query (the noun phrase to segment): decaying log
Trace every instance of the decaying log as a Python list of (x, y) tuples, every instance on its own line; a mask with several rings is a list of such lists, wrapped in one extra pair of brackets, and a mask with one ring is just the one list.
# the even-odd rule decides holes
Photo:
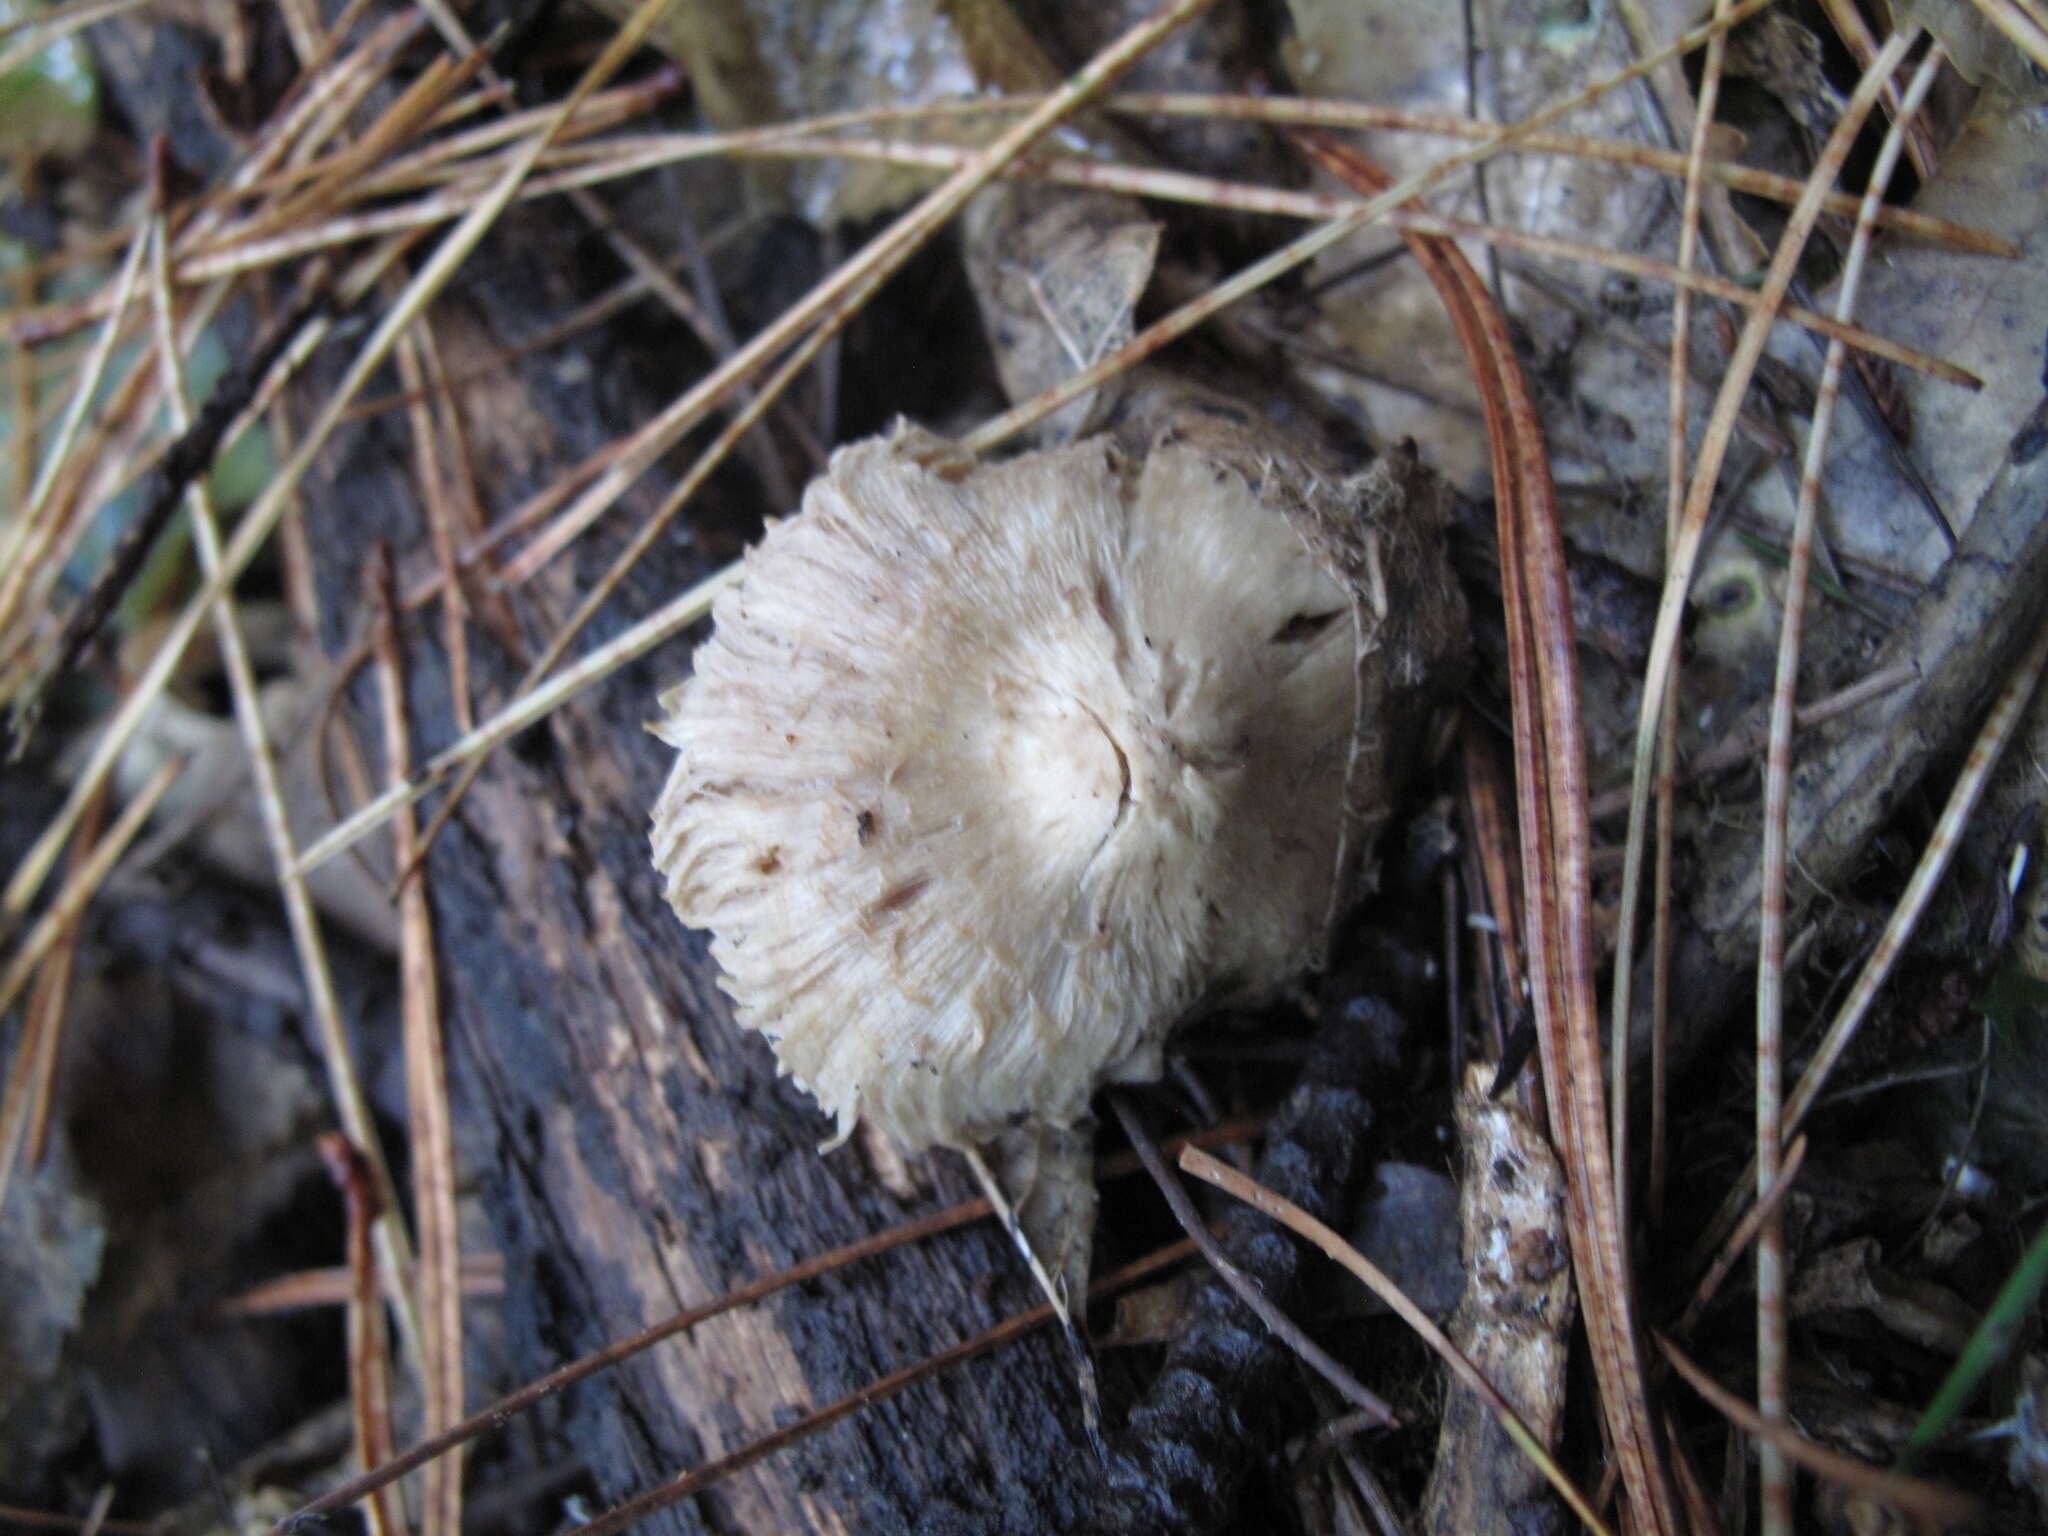
[[(682, 674), (689, 646), (679, 640), (619, 674), (498, 754), (434, 849), (428, 869), (460, 1117), (488, 1125), (484, 1180), (506, 1260), (508, 1321), (517, 1368), (530, 1376), (757, 1276), (973, 1192), (944, 1161), (902, 1164), (862, 1137), (821, 1157), (830, 1124), (777, 1076), (766, 1044), (732, 1025), (700, 937), (684, 931), (665, 905), (647, 847), (647, 820), (670, 756), (644, 729), (657, 691)], [(554, 1447), (585, 1462), (607, 1500), (645, 1488), (1034, 1304), (1031, 1281), (993, 1224), (956, 1231), (719, 1319), (581, 1387), (545, 1417)], [(1010, 1529), (1066, 1528), (1101, 1474), (1083, 1435), (1071, 1372), (1055, 1338), (1035, 1336), (868, 1411), (643, 1527), (652, 1531), (888, 1531), (908, 1528), (934, 1499), (1003, 1509)], [(475, 275), (434, 313), (447, 374), (484, 376), (461, 400), (484, 500), (502, 510), (657, 408), (687, 383), (683, 360), (650, 350), (648, 325), (623, 324), (582, 339), (574, 375), (547, 358), (508, 369), (495, 353), (573, 305), (573, 272), (547, 215), (518, 216), (471, 267)], [(339, 445), (309, 483), (307, 513), (334, 650), (347, 645), (361, 563), (378, 540), (410, 552), (426, 544), (402, 416), (387, 415)], [(429, 609), (404, 625), (415, 741), (424, 755), (454, 737), (440, 618)], [(594, 637), (707, 573), (720, 540), (714, 499), (694, 543), (670, 542), (648, 557)], [(590, 545), (510, 596), (535, 650), (624, 541), (600, 530)], [(481, 635), (472, 639), (481, 710), (506, 696), (522, 664)], [(663, 486), (632, 496), (607, 525), (631, 530)]]

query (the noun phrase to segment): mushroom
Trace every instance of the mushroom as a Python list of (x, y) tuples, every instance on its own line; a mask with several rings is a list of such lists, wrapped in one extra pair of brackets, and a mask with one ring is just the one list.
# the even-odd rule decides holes
[(1321, 961), (1332, 924), (1357, 889), (1400, 762), (1463, 639), (1464, 613), (1440, 545), (1435, 497), (1413, 492), (1420, 470), (1395, 454), (1344, 480), (1232, 408), (1179, 388), (1125, 409), (1117, 433), (988, 463), (910, 427), (838, 450), (794, 517), (772, 524), (717, 607), (689, 679), (664, 696), (657, 733), (679, 753), (654, 815), (653, 847), (671, 905), (687, 925), (705, 929), (739, 1021), (767, 1035), (783, 1069), (835, 1119), (841, 1141), (863, 1120), (909, 1149), (982, 1146), (1018, 1126), (1075, 1127), (1102, 1084), (1155, 1078), (1169, 1032), (1203, 1008), (1266, 997)]

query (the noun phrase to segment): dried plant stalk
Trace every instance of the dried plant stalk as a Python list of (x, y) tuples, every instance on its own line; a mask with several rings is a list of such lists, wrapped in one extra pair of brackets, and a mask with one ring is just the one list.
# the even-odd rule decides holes
[[(1765, 784), (1756, 1027), (1756, 1177), (1760, 1201), (1778, 1182), (1782, 1157), (1783, 987), (1786, 933), (1785, 889), (1794, 707), (1808, 580), (1828, 440), (1847, 351), (1838, 341), (1829, 346), (1810, 428), (1796, 509), (1776, 671)], [(1757, 1241), (1758, 1402), (1766, 1422), (1781, 1420), (1788, 1392), (1787, 1321), (1784, 1309), (1787, 1266), (1782, 1210), (1774, 1207), (1762, 1220)], [(1838, 319), (1852, 314), (1879, 204), (1904, 146), (1905, 132), (1944, 62), (1939, 48), (1931, 49), (1908, 87), (1873, 170), (1845, 268), (1837, 310)], [(1790, 1536), (1794, 1490), (1790, 1464), (1774, 1446), (1760, 1447), (1765, 1536)], [(1617, 1040), (1627, 1040), (1626, 1027), (1617, 1030)]]
[[(416, 1306), (421, 1320), (422, 1433), (433, 1437), (462, 1419), (464, 1406), (462, 1287), (453, 1128), (433, 931), (424, 871), (413, 866), (416, 828), (408, 810), (393, 821), (393, 860), (404, 871), (399, 888), (401, 1012), (415, 1218), (420, 1232)], [(389, 556), (372, 573), (373, 630), (388, 778), (402, 782), (408, 772), (411, 752), (403, 664), (397, 635)], [(422, 1536), (460, 1536), (463, 1458), (459, 1446), (429, 1465), (423, 1480)]]

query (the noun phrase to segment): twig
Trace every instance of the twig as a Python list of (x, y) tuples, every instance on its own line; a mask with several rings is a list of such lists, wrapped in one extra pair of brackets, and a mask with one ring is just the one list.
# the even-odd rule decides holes
[(1179, 1167), (1258, 1209), (1312, 1243), (1359, 1279), (1439, 1356), (1463, 1385), (1484, 1401), (1512, 1439), (1540, 1470), (1565, 1502), (1590, 1529), (1605, 1536), (1607, 1529), (1591, 1506), (1513, 1408), (1436, 1325), (1399, 1287), (1332, 1228), (1224, 1163), (1194, 1148), (1182, 1151)]
[[(1182, 93), (1121, 93), (1109, 101), (1111, 111), (1243, 120), (1338, 129), (1382, 129), (1474, 139), (1486, 138), (1495, 125), (1458, 116), (1336, 100), (1274, 96), (1231, 96)], [(1631, 166), (1682, 179), (1688, 174), (1690, 155), (1649, 145), (1556, 133), (1528, 135), (1513, 147), (1519, 152), (1565, 155)], [(1889, 207), (1881, 217), (1886, 227), (1960, 249), (2014, 259), (2019, 248), (1997, 235), (1901, 208)], [(1790, 205), (1804, 192), (1803, 181), (1730, 161), (1705, 159), (1698, 169), (1706, 179), (1742, 192)], [(1852, 194), (1831, 193), (1825, 208), (1831, 213), (1853, 217), (1858, 199)]]
[[(216, 1304), (212, 1314), (223, 1319), (261, 1317), (342, 1305), (348, 1299), (349, 1281), (346, 1269), (326, 1268), (299, 1271), (249, 1286)], [(462, 1295), (466, 1298), (488, 1298), (502, 1296), (506, 1288), (502, 1257), (494, 1254), (465, 1260), (461, 1272)]]
[(1787, 1147), (1775, 1182), (1750, 1209), (1719, 1252), (1671, 1331), (1678, 1339), (1689, 1339), (1703, 1314), (1742, 1255), (1748, 1251), (1764, 1221), (1780, 1206), (1795, 1184), (1806, 1155), (1809, 1140), (1803, 1134), (1794, 1137)]
[(1972, 1522), (1981, 1510), (1978, 1501), (1956, 1492), (1882, 1469), (1815, 1444), (1780, 1424), (1765, 1422), (1744, 1400), (1717, 1384), (1673, 1343), (1660, 1335), (1657, 1341), (1673, 1368), (1716, 1410), (1749, 1435), (1818, 1475), (1866, 1497), (1944, 1527)]
[[(414, 1213), (420, 1235), (416, 1304), (421, 1323), (422, 1432), (430, 1436), (443, 1432), (464, 1416), (464, 1371), (461, 1262), (453, 1130), (433, 931), (424, 870), (413, 868), (416, 831), (409, 809), (393, 819), (393, 859), (399, 868), (413, 871), (399, 886), (401, 1007)], [(411, 749), (402, 654), (397, 636), (394, 579), (388, 547), (379, 546), (369, 580), (387, 776), (401, 782), (408, 770)], [(426, 1468), (421, 1515), (421, 1536), (461, 1536), (462, 1458), (459, 1446)], [(389, 1446), (376, 1460), (389, 1459)]]
[[(375, 1188), (366, 1163), (344, 1135), (329, 1132), (319, 1138), (318, 1149), (334, 1184), (343, 1196), (345, 1211), (345, 1244), (350, 1285), (346, 1326), (347, 1370), (357, 1461), (366, 1468), (389, 1459), (392, 1443), (392, 1414), (388, 1343), (384, 1330), (371, 1234), (379, 1215)], [(389, 1489), (376, 1489), (364, 1503), (370, 1536), (403, 1536), (403, 1515), (395, 1515)]]
[[(1919, 669), (1909, 662), (1886, 667), (1796, 710), (1795, 725), (1803, 731), (1860, 707), (1919, 680)], [(1683, 760), (1680, 781), (1690, 781), (1752, 762), (1768, 740), (1768, 718), (1750, 718), (1716, 743)], [(1594, 798), (1590, 807), (1593, 820), (1602, 820), (1628, 809), (1629, 787), (1625, 785)]]
[[(1808, 436), (1795, 515), (1775, 678), (1765, 781), (1756, 1021), (1756, 1171), (1759, 1200), (1778, 1183), (1784, 1133), (1782, 1119), (1784, 974), (1786, 931), (1785, 881), (1787, 873), (1793, 720), (1807, 588), (1827, 445), (1847, 351), (1839, 342), (1829, 345)], [(1758, 1413), (1768, 1423), (1783, 1421), (1788, 1393), (1785, 1234), (1781, 1211), (1766, 1213), (1757, 1236)], [(1933, 84), (1944, 58), (1934, 47), (1916, 72), (1882, 145), (1850, 246), (1836, 312), (1845, 321), (1853, 312), (1878, 207), (1904, 146), (1906, 129)], [(1791, 1536), (1794, 1487), (1791, 1466), (1771, 1444), (1759, 1447), (1764, 1536)], [(1625, 1024), (1616, 1037), (1627, 1039)]]
[(1804, 194), (1791, 214), (1759, 294), (1764, 302), (1752, 311), (1731, 356), (1688, 487), (1677, 534), (1669, 553), (1665, 586), (1646, 670), (1633, 756), (1630, 806), (1618, 916), (1612, 990), (1612, 1031), (1624, 1040), (1630, 1031), (1635, 928), (1640, 906), (1648, 802), (1655, 775), (1656, 745), (1663, 720), (1666, 683), (1675, 660), (1680, 620), (1705, 536), (1708, 515), (1737, 412), (1766, 341), (1772, 315), (1781, 304), (1808, 234), (1818, 217), (1826, 188), (1836, 177), (1881, 86), (1906, 53), (1911, 37), (1895, 35), (1859, 84), (1817, 162)]
[[(1651, 1226), (1661, 1227), (1666, 1170), (1671, 898), (1676, 796), (1676, 740), (1678, 729), (1680, 662), (1675, 658), (1664, 686), (1657, 780), (1655, 871), (1652, 938), (1651, 1131), (1648, 1200)], [(1692, 304), (1688, 287), (1675, 286), (1668, 382), (1666, 560), (1674, 559), (1682, 520), (1687, 467)], [(1718, 103), (1727, 39), (1718, 35), (1706, 49), (1686, 164), (1677, 263), (1681, 272), (1692, 272), (1697, 255), (1703, 187), (1701, 173)], [(1616, 1159), (1624, 1183), (1628, 1172), (1626, 1126), (1628, 1035), (1623, 1031), (1613, 1037)], [(1716, 15), (1726, 9), (1727, 0), (1716, 0)]]
[(1385, 1428), (1400, 1423), (1390, 1406), (1305, 1333), (1225, 1254), (1183, 1187), (1166, 1164), (1155, 1140), (1120, 1092), (1111, 1091), (1109, 1100), (1132, 1146), (1186, 1235), (1221, 1280), (1266, 1326), (1357, 1410)]

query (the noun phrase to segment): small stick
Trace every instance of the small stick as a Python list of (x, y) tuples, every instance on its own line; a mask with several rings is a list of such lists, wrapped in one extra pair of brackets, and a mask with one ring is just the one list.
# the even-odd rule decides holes
[(1780, 1206), (1793, 1187), (1803, 1164), (1809, 1140), (1804, 1134), (1794, 1137), (1787, 1149), (1776, 1181), (1747, 1213), (1716, 1257), (1707, 1274), (1703, 1277), (1672, 1331), (1678, 1338), (1689, 1338), (1721, 1285), (1744, 1253), (1748, 1251), (1764, 1221)]
[(1442, 1331), (1398, 1286), (1334, 1230), (1305, 1211), (1206, 1153), (1190, 1147), (1179, 1156), (1179, 1167), (1260, 1210), (1313, 1244), (1359, 1279), (1394, 1312), (1443, 1360), (1460, 1382), (1487, 1404), (1507, 1433), (1541, 1471), (1568, 1506), (1592, 1531), (1608, 1536), (1608, 1528), (1509, 1403)]
[(1657, 1342), (1674, 1369), (1695, 1391), (1735, 1426), (1821, 1477), (1943, 1528), (1970, 1523), (1982, 1512), (1978, 1500), (1915, 1478), (1876, 1468), (1863, 1461), (1822, 1447), (1784, 1426), (1765, 1421), (1742, 1399), (1717, 1383), (1667, 1338), (1657, 1335)]
[(1626, 1039), (1630, 1030), (1636, 919), (1640, 910), (1648, 814), (1667, 681), (1676, 658), (1680, 626), (1736, 415), (1762, 353), (1773, 316), (1783, 301), (1806, 240), (1818, 218), (1826, 189), (1835, 180), (1882, 85), (1906, 55), (1912, 36), (1895, 34), (1860, 82), (1817, 161), (1806, 190), (1788, 220), (1759, 293), (1764, 302), (1751, 312), (1730, 358), (1688, 486), (1677, 535), (1671, 542), (1665, 585), (1647, 667), (1634, 744), (1630, 801), (1611, 988), (1611, 1029), (1617, 1038)]
[(1110, 1092), (1110, 1102), (1133, 1147), (1184, 1232), (1207, 1263), (1236, 1296), (1352, 1406), (1383, 1427), (1395, 1427), (1400, 1422), (1389, 1405), (1305, 1333), (1226, 1255), (1182, 1186), (1165, 1162), (1158, 1145), (1120, 1092)]
[[(453, 1125), (432, 921), (424, 870), (413, 864), (417, 830), (408, 808), (393, 820), (394, 863), (411, 871), (399, 887), (401, 1014), (414, 1206), (419, 1248), (415, 1303), (420, 1322), (423, 1433), (438, 1434), (462, 1418), (465, 1399), (461, 1267)], [(369, 575), (373, 651), (376, 657), (387, 776), (403, 780), (411, 752), (403, 659), (397, 633), (394, 575), (388, 546), (378, 545)], [(422, 1482), (421, 1536), (461, 1536), (462, 1459), (459, 1447), (429, 1466)], [(376, 1461), (388, 1459), (392, 1448), (386, 1444)]]
[[(346, 1328), (346, 1350), (356, 1454), (359, 1464), (368, 1468), (390, 1458), (392, 1443), (392, 1415), (388, 1344), (384, 1330), (371, 1233), (378, 1215), (376, 1191), (367, 1166), (344, 1135), (330, 1132), (318, 1138), (319, 1155), (344, 1199), (346, 1264), (350, 1282)], [(403, 1536), (403, 1518), (394, 1516), (388, 1489), (377, 1489), (367, 1499), (364, 1507), (371, 1536)]]
[[(1675, 826), (1676, 750), (1681, 662), (1674, 660), (1664, 686), (1660, 747), (1656, 783), (1655, 875), (1652, 938), (1651, 1123), (1647, 1202), (1651, 1227), (1662, 1226), (1667, 1144), (1667, 1093), (1671, 940), (1671, 885)], [(1666, 560), (1674, 559), (1681, 526), (1688, 465), (1688, 398), (1691, 375), (1691, 292), (1682, 283), (1675, 288), (1668, 382)], [(1682, 272), (1692, 272), (1696, 260), (1703, 189), (1701, 172), (1717, 106), (1727, 41), (1719, 35), (1707, 46), (1686, 164), (1677, 265)], [(1627, 1036), (1614, 1036), (1617, 1102), (1625, 1104), (1628, 1087), (1622, 1065), (1627, 1055)], [(1627, 1167), (1622, 1110), (1617, 1106), (1616, 1154), (1625, 1179)], [(1716, 0), (1716, 14), (1726, 9), (1727, 0)]]
[[(1788, 839), (1794, 706), (1809, 574), (1828, 441), (1847, 352), (1837, 341), (1829, 346), (1810, 427), (1796, 508), (1775, 675), (1765, 783), (1756, 996), (1755, 1159), (1759, 1204), (1778, 1182), (1783, 1143), (1783, 1031)], [(1764, 1420), (1782, 1421), (1789, 1395), (1785, 1298), (1789, 1266), (1782, 1213), (1774, 1209), (1762, 1215), (1756, 1244), (1758, 1405)], [(1914, 75), (1884, 141), (1870, 179), (1846, 263), (1837, 309), (1838, 319), (1853, 313), (1878, 207), (1902, 152), (1906, 132), (1944, 61), (1935, 46)], [(1791, 1468), (1774, 1445), (1759, 1447), (1764, 1536), (1791, 1536), (1794, 1487)]]

